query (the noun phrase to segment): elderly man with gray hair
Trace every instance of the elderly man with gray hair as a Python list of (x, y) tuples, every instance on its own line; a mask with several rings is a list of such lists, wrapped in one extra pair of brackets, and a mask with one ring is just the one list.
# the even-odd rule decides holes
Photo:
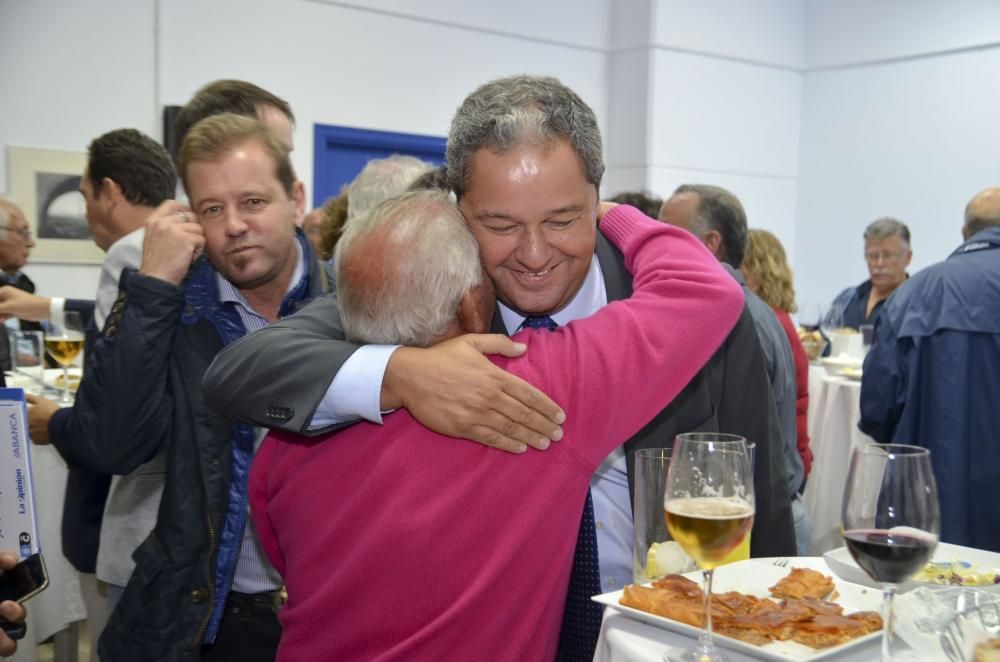
[(347, 190), (348, 198), (348, 220), (360, 217), (385, 200), (396, 196), (406, 191), (417, 178), (434, 169), (432, 164), (408, 155), (394, 154), (386, 158), (371, 160), (349, 185)]
[(869, 224), (864, 233), (865, 245), (864, 257), (871, 277), (856, 287), (848, 287), (835, 298), (827, 315), (836, 314), (842, 318), (837, 325), (857, 329), (864, 325), (873, 325), (885, 301), (908, 277), (906, 270), (911, 261), (910, 234), (908, 227), (896, 218), (884, 217)]

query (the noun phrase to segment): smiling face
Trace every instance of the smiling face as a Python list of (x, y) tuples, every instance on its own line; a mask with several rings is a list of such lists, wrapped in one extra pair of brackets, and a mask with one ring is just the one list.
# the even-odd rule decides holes
[(596, 186), (587, 181), (582, 161), (566, 140), (559, 140), (548, 146), (522, 144), (500, 154), (483, 147), (473, 154), (466, 188), (459, 205), (479, 245), (483, 265), (494, 284), (499, 299), (522, 314), (551, 314), (565, 307), (581, 287), (591, 263), (596, 245), (598, 195)]
[(250, 140), (237, 145), (215, 160), (193, 161), (187, 166), (187, 186), (192, 205), (204, 228), (207, 254), (214, 267), (241, 290), (251, 290), (277, 282), (287, 285), (296, 266), (295, 221), (303, 211), (303, 200), (297, 187), (290, 196), (277, 177), (275, 160), (258, 140)]

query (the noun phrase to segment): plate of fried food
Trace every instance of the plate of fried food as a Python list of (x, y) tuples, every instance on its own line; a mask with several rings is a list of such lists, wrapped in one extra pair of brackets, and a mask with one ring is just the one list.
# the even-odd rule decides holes
[[(779, 567), (755, 560), (737, 562), (716, 568), (713, 582), (712, 617), (716, 644), (763, 660), (786, 661), (814, 661), (831, 659), (880, 637), (882, 621), (877, 611), (882, 600), (879, 591), (834, 579), (812, 568), (807, 560), (792, 559), (791, 567)], [(683, 575), (669, 575), (649, 584), (626, 586), (623, 590), (595, 596), (594, 600), (648, 624), (697, 638), (701, 630), (703, 596), (700, 571)]]

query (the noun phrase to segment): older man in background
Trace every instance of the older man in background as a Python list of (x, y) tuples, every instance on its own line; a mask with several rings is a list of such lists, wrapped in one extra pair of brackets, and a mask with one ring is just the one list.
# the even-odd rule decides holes
[(762, 348), (779, 425), (777, 431), (783, 448), (788, 480), (788, 491), (795, 523), (796, 547), (800, 555), (809, 555), (811, 526), (800, 498), (804, 477), (804, 465), (797, 448), (796, 405), (796, 375), (793, 355), (788, 339), (773, 309), (749, 288), (740, 269), (747, 249), (749, 233), (745, 211), (738, 198), (727, 190), (716, 186), (691, 184), (679, 186), (659, 211), (659, 220), (686, 229), (697, 237), (711, 251), (743, 289)]
[(870, 278), (856, 287), (850, 287), (841, 292), (834, 300), (826, 316), (829, 321), (838, 326), (858, 329), (863, 325), (872, 325), (886, 300), (908, 277), (906, 270), (911, 261), (910, 234), (908, 227), (900, 221), (886, 216), (873, 222), (864, 231), (865, 246), (864, 255)]
[(348, 204), (347, 221), (360, 217), (385, 200), (405, 192), (415, 180), (434, 169), (432, 164), (408, 155), (394, 154), (386, 158), (370, 160), (362, 170), (347, 187)]
[[(29, 225), (21, 209), (11, 200), (0, 198), (0, 284), (4, 284), (28, 293), (35, 293), (35, 286), (32, 280), (21, 270), (27, 263), (31, 250), (35, 245)], [(8, 329), (41, 330), (41, 325), (29, 318), (20, 319), (7, 317), (0, 331), (0, 370), (10, 370), (11, 366)]]
[(875, 325), (874, 342), (865, 360), (861, 394), (861, 430), (881, 442), (915, 444), (931, 450), (941, 505), (941, 539), (947, 542), (1000, 552), (1000, 469), (997, 434), (1000, 424), (1000, 305), (1000, 186), (982, 191), (967, 204), (962, 232), (964, 242), (944, 261), (924, 269), (906, 281), (886, 303)]

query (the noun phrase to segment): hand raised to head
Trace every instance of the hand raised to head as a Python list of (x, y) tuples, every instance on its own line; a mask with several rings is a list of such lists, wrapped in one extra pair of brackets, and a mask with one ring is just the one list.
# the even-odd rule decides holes
[(194, 259), (204, 250), (205, 240), (203, 229), (196, 216), (188, 207), (174, 200), (166, 200), (152, 214), (147, 222), (140, 273), (158, 278), (176, 285), (180, 285)]

